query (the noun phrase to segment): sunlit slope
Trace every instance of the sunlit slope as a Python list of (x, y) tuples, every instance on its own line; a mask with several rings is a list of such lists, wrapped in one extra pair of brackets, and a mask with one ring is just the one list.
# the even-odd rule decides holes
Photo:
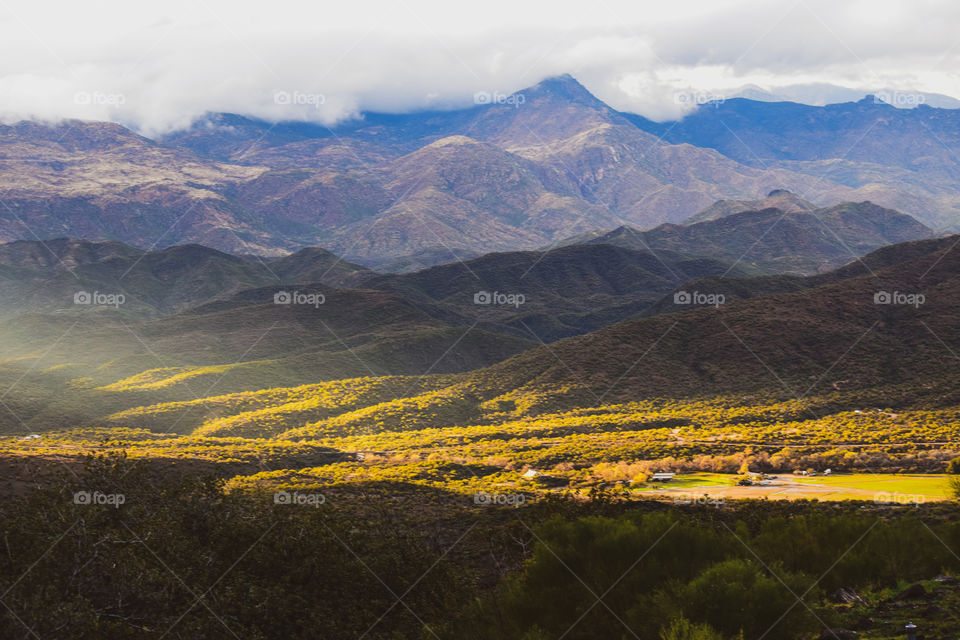
[[(789, 293), (768, 295), (621, 323), (591, 334), (532, 349), (488, 368), (432, 379), (425, 388), (381, 380), (341, 381), (336, 388), (351, 401), (337, 403), (335, 412), (319, 391), (278, 391), (241, 415), (191, 421), (201, 434), (255, 437), (330, 438), (470, 425), (493, 425), (586, 407), (603, 414), (609, 406), (652, 398), (726, 397), (749, 403), (753, 394), (771, 394), (788, 399), (842, 392), (883, 404), (872, 392), (886, 386), (940, 378), (956, 364), (957, 336), (960, 255), (952, 253), (950, 239), (902, 245), (898, 259), (891, 248), (867, 259), (874, 276), (862, 265), (828, 277), (811, 278), (816, 286)], [(143, 420), (128, 425), (163, 429), (168, 411), (164, 406), (136, 410), (122, 415)], [(882, 291), (925, 295), (922, 305), (876, 304), (874, 295)], [(366, 391), (374, 382), (380, 391), (371, 394)]]
[[(958, 338), (955, 328), (960, 320), (960, 255), (949, 241), (918, 243), (928, 250), (917, 256), (917, 245), (905, 245), (903, 261), (864, 274), (793, 293), (772, 295), (621, 323), (585, 336), (557, 342), (548, 349), (535, 349), (473, 375), (475, 381), (495, 380), (497, 385), (508, 384), (520, 400), (525, 394), (538, 395), (543, 389), (560, 388), (576, 404), (617, 401), (652, 395), (683, 395), (719, 390), (786, 386), (796, 395), (837, 385), (847, 388), (866, 387), (922, 375), (936, 375), (957, 364)], [(911, 305), (904, 296), (923, 295), (922, 304)], [(892, 303), (876, 303), (876, 295), (895, 297)]]
[(214, 436), (271, 437), (289, 428), (290, 424), (307, 423), (331, 417), (341, 413), (398, 397), (418, 395), (428, 390), (449, 384), (448, 377), (432, 375), (428, 376), (393, 376), (354, 378), (323, 383), (236, 393), (132, 408), (109, 415), (102, 423), (107, 426), (155, 429)]
[(277, 287), (247, 291), (226, 301), (152, 321), (139, 321), (119, 310), (93, 308), (77, 314), (36, 314), (0, 325), (0, 337), (7, 358), (0, 366), (0, 382), (15, 390), (6, 400), (11, 409), (0, 421), (10, 433), (78, 425), (131, 407), (248, 391), (367, 376), (418, 375), (466, 371), (487, 366), (536, 344), (530, 340), (448, 323), (426, 312), (423, 307), (392, 293), (333, 289), (315, 286), (302, 288), (301, 294), (322, 296), (322, 305), (274, 304)]

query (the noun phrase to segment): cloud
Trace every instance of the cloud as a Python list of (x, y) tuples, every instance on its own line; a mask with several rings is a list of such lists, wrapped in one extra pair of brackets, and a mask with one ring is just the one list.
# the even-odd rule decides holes
[(294, 119), (333, 123), (365, 110), (398, 111), (467, 106), (477, 91), (511, 92), (555, 74), (570, 72), (599, 97), (614, 106), (662, 120), (680, 116), (691, 106), (677, 94), (710, 95), (749, 83), (768, 88), (819, 81), (863, 89), (891, 87), (959, 95), (960, 6), (931, 0), (870, 0), (865, 2), (716, 0), (650, 4), (617, 0), (593, 3), (491, 0), (465, 10), (463, 4), (425, 0), (347, 3), (342, 6), (298, 1), (272, 5), (242, 1), (209, 0), (142, 7), (138, 3), (102, 2), (95, 11), (89, 4), (61, 2), (58, 8), (17, 0), (0, 5), (0, 106), (1, 120), (79, 118), (120, 121), (151, 135), (182, 127), (208, 111), (238, 112), (271, 120)]

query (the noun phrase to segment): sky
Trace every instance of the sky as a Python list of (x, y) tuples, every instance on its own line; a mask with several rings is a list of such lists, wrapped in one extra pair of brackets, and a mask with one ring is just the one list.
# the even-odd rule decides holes
[(920, 91), (960, 97), (960, 2), (932, 0), (655, 0), (549, 0), (487, 0), (469, 3), (456, 0), (329, 1), (175, 0), (169, 2), (0, 0), (0, 120), (80, 118), (121, 122), (151, 136), (188, 126), (206, 112), (233, 112), (274, 120), (307, 120), (331, 124), (367, 110), (393, 112), (470, 106), (478, 95), (506, 96), (550, 76), (569, 72), (609, 105), (659, 120), (676, 119), (704, 100), (725, 98), (747, 84), (775, 91), (778, 87), (825, 83), (871, 92), (885, 87), (899, 90), (905, 103)]

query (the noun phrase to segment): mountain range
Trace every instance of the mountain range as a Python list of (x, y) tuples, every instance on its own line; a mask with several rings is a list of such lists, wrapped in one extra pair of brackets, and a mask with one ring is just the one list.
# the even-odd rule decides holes
[[(19, 390), (7, 400), (6, 430), (94, 423), (131, 410), (304, 385), (342, 384), (352, 411), (407, 411), (390, 403), (404, 397), (438, 421), (520, 413), (651, 395), (770, 388), (771, 369), (792, 389), (822, 383), (873, 386), (936, 373), (944, 366), (936, 349), (951, 345), (953, 237), (941, 237), (954, 219), (954, 168), (948, 146), (957, 113), (923, 106), (905, 111), (871, 100), (819, 107), (737, 99), (701, 106), (679, 123), (657, 123), (607, 107), (568, 75), (543, 81), (505, 101), (455, 111), (363, 116), (331, 128), (309, 123), (268, 123), (236, 115), (215, 113), (188, 129), (152, 141), (117, 124), (92, 122), (22, 123), (0, 128), (0, 237), (11, 241), (0, 245), (0, 381)], [(873, 299), (881, 293), (924, 297), (924, 305), (882, 305)], [(892, 354), (909, 347), (913, 355), (900, 362)]]
[[(760, 201), (718, 201), (683, 225), (666, 223), (646, 232), (629, 227), (587, 233), (535, 251), (496, 253), (401, 274), (380, 273), (350, 262), (322, 248), (306, 248), (279, 258), (229, 254), (203, 245), (181, 245), (147, 251), (119, 243), (62, 238), (45, 241), (17, 241), (0, 246), (0, 315), (15, 317), (25, 312), (76, 312), (75, 294), (122, 295), (122, 312), (144, 318), (156, 318), (231, 299), (248, 299), (243, 292), (272, 287), (305, 285), (390, 292), (432, 310), (431, 315), (453, 324), (469, 325), (480, 310), (479, 324), (500, 330), (503, 317), (525, 339), (533, 326), (544, 341), (590, 331), (643, 311), (684, 281), (711, 276), (736, 277), (767, 274), (810, 274), (829, 271), (884, 245), (931, 237), (934, 232), (907, 215), (865, 202), (818, 208), (788, 192), (778, 190)], [(472, 296), (483, 291), (524, 295), (522, 315), (495, 303), (479, 310)]]
[[(660, 398), (703, 398), (718, 394), (734, 394), (742, 403), (763, 395), (800, 400), (811, 395), (841, 391), (864, 391), (905, 383), (928, 388), (957, 368), (960, 346), (953, 328), (958, 321), (960, 255), (955, 250), (957, 236), (890, 246), (834, 273), (798, 279), (790, 291), (775, 292), (765, 277), (736, 281), (754, 296), (699, 308), (675, 308), (671, 312), (619, 323), (592, 333), (526, 351), (490, 368), (451, 377), (446, 392), (433, 390), (404, 404), (407, 414), (391, 412), (389, 404), (374, 404), (316, 424), (290, 430), (288, 437), (311, 437), (329, 428), (343, 429), (387, 418), (388, 425), (416, 424), (426, 405), (433, 415), (430, 427), (510, 422), (548, 413), (578, 410), (601, 411), (601, 407)], [(950, 390), (927, 401), (939, 406), (952, 406), (959, 397)], [(473, 404), (451, 404), (446, 398), (471, 395)], [(881, 406), (890, 401), (879, 394), (875, 399)], [(854, 410), (839, 399), (841, 410)]]
[[(831, 270), (884, 245), (931, 237), (933, 232), (910, 216), (866, 202), (841, 204), (830, 207), (800, 207), (795, 196), (781, 191), (766, 199), (757, 201), (720, 201), (692, 218), (693, 224), (665, 224), (644, 232), (624, 226), (585, 241), (594, 244), (607, 244), (656, 251), (680, 251), (686, 255), (708, 257), (754, 269), (754, 273), (785, 273), (808, 274)], [(767, 204), (780, 204), (781, 208)]]
[[(224, 302), (204, 306), (160, 324), (130, 325), (154, 351), (87, 369), (72, 361), (71, 349), (59, 344), (26, 374), (8, 360), (0, 370), (2, 378), (26, 377), (25, 393), (7, 401), (33, 425), (53, 426), (80, 422), (188, 433), (206, 424), (197, 434), (254, 437), (316, 438), (320, 435), (502, 423), (548, 413), (576, 410), (600, 411), (608, 405), (662, 398), (693, 398), (732, 394), (742, 403), (761, 396), (790, 399), (846, 391), (870, 395), (883, 407), (888, 402), (875, 390), (902, 383), (932, 389), (957, 366), (956, 310), (960, 299), (958, 236), (890, 245), (832, 272), (809, 276), (770, 276), (698, 280), (685, 285), (704, 294), (730, 296), (705, 306), (677, 305), (670, 294), (652, 317), (633, 317), (592, 332), (546, 344), (514, 341), (512, 358), (500, 333), (458, 330), (440, 341), (457, 346), (455, 360), (435, 368), (402, 349), (431, 323), (411, 307), (404, 313), (386, 296), (364, 302), (357, 292), (329, 290), (330, 301), (350, 306), (328, 316), (255, 304), (265, 292), (254, 289)], [(235, 350), (249, 348), (241, 362), (221, 367), (158, 367), (151, 360), (176, 348), (187, 358), (212, 360), (217, 349)], [(290, 350), (290, 345), (308, 338), (306, 332), (340, 334), (355, 352), (331, 350), (315, 338), (313, 350)], [(83, 340), (88, 358), (112, 336), (114, 353), (124, 350), (116, 322), (102, 328), (101, 346), (88, 331)], [(264, 347), (242, 327), (259, 332), (264, 323), (275, 323), (286, 310), (295, 314)], [(325, 365), (348, 362), (352, 354), (378, 368), (345, 380), (351, 369), (321, 371)], [(486, 344), (491, 365), (477, 369), (462, 357)], [(957, 394), (946, 391), (925, 401), (949, 407), (957, 403)], [(387, 354), (396, 354), (393, 372), (415, 373), (416, 377), (390, 377)], [(395, 319), (386, 331), (375, 322), (385, 312)], [(263, 361), (266, 350), (290, 355)], [(840, 411), (853, 411), (838, 398)], [(93, 371), (97, 379), (75, 377)], [(7, 430), (24, 428), (12, 422)], [(381, 334), (371, 341), (371, 329)]]
[[(860, 258), (840, 251), (887, 245), (896, 235), (927, 237), (930, 231), (906, 215), (861, 202), (820, 211), (848, 233), (850, 245), (825, 242), (809, 210), (790, 212), (772, 208), (741, 212), (687, 226), (669, 225), (647, 232), (621, 228), (605, 237), (539, 251), (500, 253), (405, 274), (379, 273), (341, 259), (323, 249), (307, 249), (275, 259), (230, 254), (193, 244), (145, 252), (119, 243), (62, 239), (48, 242), (20, 241), (0, 246), (3, 300), (0, 339), (6, 347), (0, 377), (20, 391), (8, 401), (12, 415), (29, 423), (62, 424), (145, 403), (195, 400), (205, 396), (369, 376), (460, 374), (492, 365), (533, 348), (584, 334), (587, 346), (616, 327), (648, 327), (644, 318), (697, 311), (676, 302), (674, 292), (691, 291), (728, 296), (731, 302), (801, 292), (896, 267), (949, 245), (951, 238), (894, 245)], [(751, 235), (779, 216), (791, 233)], [(790, 275), (823, 271), (832, 261), (849, 265), (818, 275)]]
[(739, 98), (703, 105), (678, 122), (658, 123), (636, 115), (626, 116), (639, 127), (673, 144), (688, 144), (715, 149), (727, 157), (749, 166), (770, 170), (790, 170), (818, 177), (819, 184), (811, 190), (809, 199), (817, 201), (845, 187), (856, 191), (861, 198), (910, 213), (926, 224), (939, 228), (957, 228), (956, 184), (960, 169), (955, 150), (960, 142), (960, 111), (921, 105), (913, 109), (898, 109), (872, 95), (858, 101), (818, 107), (791, 102), (762, 102)]
[(684, 221), (719, 200), (756, 201), (775, 189), (789, 190), (819, 208), (849, 201), (868, 201), (904, 212), (935, 229), (951, 229), (960, 218), (956, 163), (950, 150), (957, 141), (958, 111), (923, 106), (907, 111), (872, 100), (821, 107), (734, 99), (701, 107), (678, 123), (657, 123), (609, 108), (569, 76), (559, 76), (519, 92), (523, 100), (494, 102), (460, 110), (396, 115), (369, 113), (331, 128), (309, 123), (269, 123), (233, 114), (211, 114), (188, 129), (152, 141), (114, 123), (69, 121), (57, 123), (24, 122), (0, 128), (0, 240), (47, 239), (66, 236), (118, 241), (144, 249), (194, 243), (237, 254), (282, 255), (305, 246), (321, 246), (350, 261), (370, 267), (409, 270), (498, 251), (534, 250), (583, 233), (626, 226), (641, 229)]
[(882, 101), (897, 107), (908, 109), (923, 105), (941, 108), (960, 108), (960, 100), (950, 96), (936, 93), (909, 91), (888, 87), (871, 91), (864, 91), (827, 83), (790, 84), (789, 85), (768, 89), (755, 85), (747, 85), (730, 92), (723, 92), (726, 98), (745, 98), (758, 101), (777, 102), (793, 102), (820, 106), (831, 104), (858, 101), (867, 96), (874, 96), (878, 101)]

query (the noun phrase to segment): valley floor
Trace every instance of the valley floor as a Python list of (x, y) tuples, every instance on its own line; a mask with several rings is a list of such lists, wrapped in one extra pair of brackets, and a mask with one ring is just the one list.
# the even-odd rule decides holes
[(826, 501), (848, 500), (867, 501), (882, 505), (911, 505), (952, 499), (947, 475), (941, 474), (862, 474), (858, 473), (813, 477), (790, 474), (776, 475), (766, 479), (759, 479), (750, 486), (739, 486), (729, 474), (712, 474), (704, 473), (677, 477), (670, 482), (642, 488), (645, 493), (674, 499), (685, 498), (692, 501), (701, 500), (708, 504), (711, 500), (728, 499), (776, 499), (795, 500), (802, 499)]

